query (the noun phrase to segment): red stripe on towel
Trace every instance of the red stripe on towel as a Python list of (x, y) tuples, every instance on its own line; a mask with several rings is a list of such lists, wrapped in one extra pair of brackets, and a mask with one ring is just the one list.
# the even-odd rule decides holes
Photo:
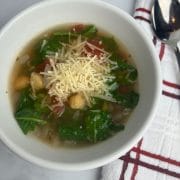
[(172, 171), (169, 170), (158, 166), (154, 165), (138, 160), (135, 159), (130, 157), (130, 158), (125, 157), (127, 156), (122, 156), (120, 159), (128, 163), (131, 163), (136, 164), (143, 167), (159, 172), (164, 174), (168, 174), (167, 175), (175, 177), (180, 178), (180, 173), (179, 173)]
[[(138, 144), (136, 150), (136, 160), (139, 160), (140, 158), (140, 154), (141, 150), (140, 150), (142, 143), (143, 139), (141, 139)], [(134, 164), (133, 171), (132, 170), (131, 180), (135, 180), (135, 177), (138, 171), (138, 165), (136, 164)]]
[(151, 14), (151, 11), (145, 8), (137, 8), (135, 11), (145, 12), (149, 14)]
[(140, 20), (150, 23), (152, 22), (148, 19), (142, 16), (136, 16), (133, 18)]
[[(128, 167), (128, 161), (124, 161), (123, 163), (123, 167), (122, 167), (120, 175), (119, 180), (125, 180), (125, 173)], [(130, 150), (128, 153), (127, 152), (125, 156), (124, 156), (126, 159), (130, 159)]]
[(160, 60), (162, 60), (162, 59), (164, 55), (165, 49), (165, 45), (166, 44), (162, 43), (161, 44), (159, 55)]
[(162, 94), (164, 95), (168, 97), (169, 97), (180, 100), (180, 95), (179, 95), (165, 91), (163, 89)]
[(164, 80), (163, 79), (163, 84), (170, 87), (177, 89), (180, 89), (180, 85), (174, 83)]
[[(144, 150), (140, 150), (140, 153), (141, 155), (145, 155), (145, 156), (159, 160), (173, 165), (180, 167), (180, 162), (176, 161), (176, 160), (165, 157), (157, 154), (154, 154), (150, 152)], [(134, 148), (133, 146), (132, 151), (137, 152), (139, 152), (139, 151), (135, 146)]]

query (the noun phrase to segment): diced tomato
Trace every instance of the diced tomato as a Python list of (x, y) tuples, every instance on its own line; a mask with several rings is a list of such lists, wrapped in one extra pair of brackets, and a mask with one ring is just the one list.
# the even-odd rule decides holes
[(91, 56), (93, 56), (97, 55), (95, 56), (100, 57), (103, 53), (103, 51), (99, 50), (104, 48), (103, 45), (99, 39), (91, 39), (87, 41), (89, 42), (87, 43), (89, 43), (95, 46), (96, 47), (97, 47), (97, 49), (95, 48), (91, 48), (88, 44), (86, 45), (85, 46), (87, 52), (91, 54), (93, 55)]
[(120, 86), (119, 88), (119, 92), (124, 94), (130, 92), (132, 90), (132, 86)]
[(52, 96), (51, 98), (51, 102), (50, 103), (53, 108), (53, 110), (52, 110), (54, 115), (56, 116), (60, 116), (64, 111), (65, 110), (65, 106), (63, 105), (58, 105), (59, 102), (58, 101), (56, 98), (56, 96)]
[(65, 106), (57, 106), (53, 108), (53, 112), (54, 114), (59, 116), (60, 115), (64, 112), (65, 108)]
[(57, 101), (56, 96), (52, 96), (51, 99), (51, 104), (54, 105), (58, 103), (58, 99)]
[(43, 71), (44, 71), (44, 70), (46, 66), (46, 65), (50, 64), (50, 63), (49, 59), (46, 59), (43, 61), (44, 62), (36, 66), (35, 71), (35, 72), (39, 73)]
[(72, 32), (79, 33), (83, 31), (85, 27), (83, 24), (78, 24), (74, 25), (71, 29)]
[(105, 48), (104, 47), (101, 41), (102, 40), (96, 39), (91, 39), (87, 41), (89, 42), (89, 43), (101, 49)]

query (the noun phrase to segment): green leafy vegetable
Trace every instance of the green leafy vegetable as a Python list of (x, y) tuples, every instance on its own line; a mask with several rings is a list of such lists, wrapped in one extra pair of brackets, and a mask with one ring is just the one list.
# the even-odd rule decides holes
[(131, 81), (135, 81), (137, 78), (138, 73), (137, 75), (137, 69), (132, 65), (131, 65), (124, 61), (117, 61), (119, 70), (122, 71), (127, 71), (127, 77), (125, 77)]
[[(54, 33), (49, 37), (41, 40), (36, 47), (35, 52), (36, 52), (36, 56), (31, 60), (32, 65), (36, 65), (40, 64), (45, 60), (46, 56), (49, 52), (57, 52), (62, 47), (61, 43), (69, 43), (71, 39), (77, 38), (78, 33), (73, 33), (69, 31), (59, 31)], [(81, 34), (86, 37), (90, 38), (95, 36), (97, 32), (97, 30), (95, 26), (91, 25), (89, 25), (79, 34)]]
[(91, 107), (92, 110), (98, 109), (102, 109), (102, 107), (104, 100), (96, 97), (93, 97), (92, 103), (93, 101), (93, 103)]
[(119, 60), (118, 62), (117, 60), (118, 68), (121, 72), (122, 71), (126, 70), (129, 71), (137, 71), (135, 67), (133, 65), (129, 64), (128, 63), (128, 62), (121, 60)]
[(110, 57), (110, 60), (115, 61), (115, 62), (122, 61), (122, 59), (119, 54), (118, 54), (115, 52), (113, 52)]
[(35, 129), (36, 125), (42, 125), (46, 124), (46, 121), (42, 120), (41, 118), (41, 114), (40, 114), (37, 112), (31, 109), (27, 109), (25, 108), (23, 109), (19, 110), (21, 111), (16, 112), (15, 117), (24, 134), (26, 134), (30, 131), (33, 131)]
[(113, 131), (116, 132), (122, 130), (123, 130), (123, 125), (114, 125), (113, 126), (111, 117), (109, 113), (101, 110), (90, 110), (86, 111), (85, 115), (83, 120), (81, 122), (82, 117), (78, 119), (78, 118), (72, 120), (72, 116), (70, 119), (61, 119), (59, 126), (59, 134), (60, 138), (66, 140), (83, 141), (87, 141), (95, 143), (95, 142), (103, 140), (107, 138), (111, 135)]
[(137, 69), (133, 68), (130, 70), (129, 70), (126, 78), (130, 81), (128, 82), (135, 82), (137, 78), (138, 74)]
[(122, 94), (118, 93), (114, 94), (114, 98), (116, 99), (117, 103), (127, 108), (133, 108), (138, 104), (139, 98), (139, 94), (133, 91), (130, 92), (125, 94)]
[(99, 110), (90, 110), (85, 120), (87, 136), (87, 140), (94, 143), (98, 141), (103, 140), (110, 136), (110, 130), (109, 128), (112, 122), (110, 114), (106, 112)]
[(23, 90), (18, 101), (15, 117), (23, 132), (26, 134), (30, 131), (34, 130), (35, 126), (38, 125), (42, 125), (46, 123), (46, 121), (41, 119), (43, 118), (42, 117), (49, 114), (50, 112), (49, 108), (41, 105), (43, 97), (44, 99), (44, 94), (37, 94), (37, 95), (36, 99), (32, 99), (31, 95), (31, 91), (27, 89)]
[(69, 31), (59, 31), (54, 33), (48, 38), (42, 39), (38, 44), (35, 51), (36, 51), (36, 58), (35, 56), (31, 63), (34, 65), (40, 64), (41, 63), (45, 60), (46, 56), (49, 52), (57, 52), (62, 47), (61, 43), (69, 43), (70, 41), (71, 40), (77, 37), (77, 34), (73, 33)]
[(95, 97), (93, 99), (93, 103), (91, 107), (91, 110), (95, 110), (100, 109), (106, 112), (110, 112), (110, 108), (112, 105), (112, 103), (103, 99), (102, 99)]
[(117, 52), (118, 50), (118, 46), (116, 42), (113, 37), (103, 37), (105, 36), (101, 37), (102, 43), (105, 47), (105, 51), (106, 50), (110, 52)]
[(61, 139), (67, 140), (82, 141), (86, 140), (86, 134), (85, 129), (84, 129), (82, 124), (80, 124), (82, 123), (78, 121), (66, 120), (68, 121), (63, 121), (62, 123), (62, 120), (59, 126), (59, 135)]
[(128, 85), (132, 84), (136, 81), (138, 74), (137, 69), (132, 65), (125, 61), (120, 58), (120, 57), (117, 53), (113, 53), (110, 58), (113, 61), (117, 62), (117, 68), (113, 70), (113, 74), (114, 73), (119, 84), (124, 85)]
[(40, 93), (36, 95), (36, 99), (34, 101), (34, 107), (35, 111), (40, 113), (43, 114), (47, 114), (47, 116), (50, 112), (50, 109), (48, 108), (47, 103), (42, 104), (42, 100), (43, 102), (46, 95), (44, 93)]
[(117, 132), (125, 129), (125, 126), (122, 124), (118, 124), (112, 123), (110, 127), (110, 129), (114, 131), (115, 132)]
[(59, 135), (61, 139), (68, 140), (81, 141), (85, 141), (86, 139), (86, 133), (83, 122), (79, 120), (84, 118), (84, 111), (78, 110), (74, 110), (68, 107), (66, 107), (65, 111), (60, 118), (59, 131)]
[(115, 81), (110, 84), (109, 85), (110, 92), (112, 92), (118, 89), (119, 85), (120, 84)]
[(129, 71), (131, 72), (123, 71), (118, 71), (120, 72), (116, 72), (116, 76), (117, 74), (116, 78), (117, 82), (121, 85), (131, 85), (135, 83), (136, 77), (136, 73)]
[(59, 36), (52, 36), (51, 38), (47, 39), (43, 39), (40, 45), (40, 49), (38, 49), (40, 54), (41, 58), (45, 58), (45, 57), (48, 53), (49, 52), (54, 52), (58, 51), (58, 50), (61, 46)]
[(17, 105), (16, 111), (18, 111), (24, 108), (24, 107), (28, 108), (32, 108), (33, 106), (33, 102), (34, 104), (32, 97), (30, 95), (30, 90), (29, 89), (26, 89), (22, 90), (22, 91), (18, 100)]
[(77, 34), (73, 33), (69, 31), (67, 32), (58, 32), (54, 34), (54, 38), (55, 36), (57, 38), (59, 42), (64, 43), (68, 43), (72, 40), (77, 38)]
[(97, 28), (93, 25), (88, 25), (90, 26), (86, 26), (86, 28), (80, 33), (84, 36), (90, 38), (95, 37), (97, 33)]

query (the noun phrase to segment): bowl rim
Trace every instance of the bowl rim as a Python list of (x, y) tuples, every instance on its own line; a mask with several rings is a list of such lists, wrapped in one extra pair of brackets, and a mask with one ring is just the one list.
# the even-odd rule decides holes
[[(120, 155), (124, 154), (133, 147), (132, 146), (140, 140), (146, 131), (152, 121), (155, 114), (160, 97), (161, 89), (161, 78), (160, 63), (159, 61), (153, 45), (142, 29), (138, 25), (134, 18), (126, 12), (119, 8), (106, 2), (97, 0), (92, 0), (87, 2), (89, 3), (106, 7), (115, 12), (122, 17), (131, 24), (132, 24), (136, 31), (140, 33), (145, 43), (151, 50), (151, 54), (154, 60), (156, 75), (156, 84), (155, 84), (157, 88), (155, 94), (153, 105), (149, 114), (150, 114), (143, 126), (141, 127), (140, 131), (136, 133), (136, 134), (122, 149), (118, 149), (110, 154), (104, 157), (98, 158), (98, 159), (81, 163), (68, 163), (54, 162), (42, 159), (31, 154), (25, 151), (18, 146), (9, 139), (8, 139), (4, 133), (0, 131), (0, 140), (12, 151), (20, 157), (32, 163), (45, 168), (57, 170), (70, 170), (72, 171), (85, 170), (99, 167), (106, 164), (118, 159)], [(42, 1), (34, 4), (23, 10), (8, 21), (0, 31), (0, 39), (7, 30), (19, 19), (25, 15), (30, 13), (35, 10), (41, 7), (50, 5), (58, 3), (66, 3), (66, 0), (60, 0), (62, 1), (56, 0), (51, 1), (45, 0), (47, 1)], [(67, 2), (75, 2), (85, 3), (85, 0), (70, 0)]]

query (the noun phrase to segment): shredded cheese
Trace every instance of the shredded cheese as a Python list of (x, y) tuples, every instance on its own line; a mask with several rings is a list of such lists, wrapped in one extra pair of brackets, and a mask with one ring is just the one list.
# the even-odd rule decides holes
[[(61, 104), (67, 101), (68, 97), (74, 93), (81, 92), (84, 96), (86, 100), (88, 105), (91, 106), (92, 102), (92, 97), (102, 97), (109, 100), (114, 101), (110, 93), (110, 88), (107, 84), (107, 81), (112, 81), (115, 77), (110, 74), (111, 70), (114, 69), (117, 64), (113, 62), (109, 59), (110, 54), (104, 50), (97, 47), (89, 43), (85, 40), (82, 40), (81, 36), (78, 36), (78, 38), (68, 44), (61, 43), (62, 47), (58, 52), (54, 53), (50, 52), (47, 57), (50, 59), (50, 65), (40, 74), (44, 75), (45, 83), (47, 89), (50, 96), (55, 96), (60, 103)], [(102, 53), (100, 57), (98, 57), (87, 52), (86, 48), (87, 44), (91, 48), (101, 50)]]

